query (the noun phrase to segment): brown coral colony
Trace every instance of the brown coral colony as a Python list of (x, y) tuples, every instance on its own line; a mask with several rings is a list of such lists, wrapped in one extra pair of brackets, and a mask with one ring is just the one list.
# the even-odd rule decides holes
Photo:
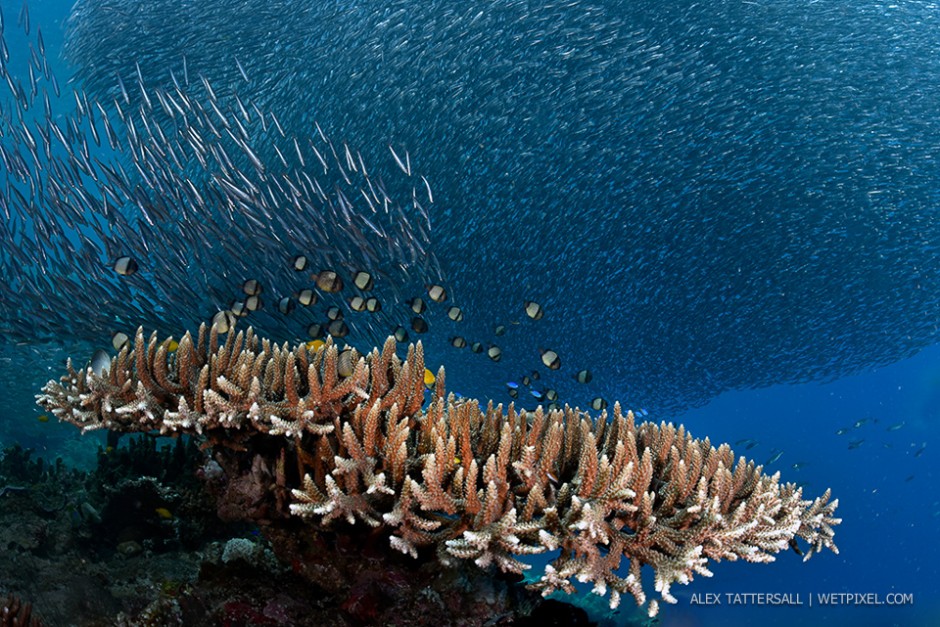
[[(810, 546), (804, 560), (825, 547), (835, 551), (833, 527), (840, 523), (828, 490), (815, 500), (804, 500), (801, 488), (762, 473), (762, 467), (734, 455), (725, 443), (717, 448), (669, 424), (635, 423), (632, 412), (623, 413), (618, 403), (595, 419), (576, 409), (524, 412), (446, 395), (442, 367), (430, 402), (424, 410), (424, 364), (422, 343), (409, 346), (404, 361), (397, 356), (394, 338), (364, 357), (351, 348), (341, 352), (330, 340), (318, 350), (274, 344), (256, 337), (251, 329), (228, 333), (223, 344), (217, 328), (202, 327), (195, 342), (187, 332), (174, 354), (169, 343), (137, 331), (133, 348), (126, 344), (106, 371), (75, 370), (70, 361), (67, 375), (44, 386), (38, 402), (60, 418), (84, 429), (201, 433), (213, 446), (237, 450), (280, 450), (277, 482), (285, 498), (278, 498), (282, 515), (293, 514), (321, 527), (340, 521), (386, 528), (393, 548), (416, 557), (421, 547), (433, 547), (444, 564), (464, 560), (517, 573), (530, 568), (519, 556), (558, 550), (558, 555), (532, 585), (547, 595), (556, 590), (573, 590), (572, 580), (592, 583), (596, 594), (608, 594), (613, 608), (627, 592), (642, 606), (647, 600), (640, 576), (643, 565), (651, 566), (660, 598), (673, 604), (672, 583), (689, 583), (695, 574), (710, 576), (709, 560), (766, 562), (800, 538)], [(285, 454), (296, 460), (297, 473), (284, 473)], [(656, 614), (659, 601), (651, 600), (648, 613)]]
[(43, 623), (38, 617), (32, 614), (32, 606), (28, 603), (24, 602), (12, 593), (9, 593), (5, 601), (0, 598), (0, 627), (42, 627)]

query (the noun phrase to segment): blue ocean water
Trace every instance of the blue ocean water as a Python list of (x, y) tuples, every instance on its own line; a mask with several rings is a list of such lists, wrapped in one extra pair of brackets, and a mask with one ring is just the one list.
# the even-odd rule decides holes
[[(806, 563), (789, 551), (769, 565), (723, 564), (674, 592), (679, 603), (661, 609), (662, 625), (791, 624), (930, 625), (940, 623), (936, 542), (940, 511), (934, 436), (940, 406), (937, 181), (937, 16), (931, 3), (675, 3), (502, 3), (330, 3), (313, 9), (293, 3), (244, 3), (233, 16), (206, 3), (30, 2), (31, 35), (17, 25), (21, 4), (2, 0), (9, 75), (27, 81), (37, 25), (65, 97), (51, 99), (52, 118), (63, 122), (76, 112), (73, 87), (107, 106), (121, 97), (115, 76), (130, 88), (128, 111), (141, 104), (136, 85), (170, 86), (169, 72), (208, 76), (223, 100), (242, 93), (276, 114), (288, 131), (315, 135), (314, 120), (386, 180), (391, 195), (427, 194), (429, 237), (420, 237), (421, 209), (402, 213), (410, 228), (377, 223), (375, 240), (393, 243), (385, 250), (357, 235), (316, 231), (332, 217), (278, 208), (264, 225), (217, 211), (208, 217), (149, 199), (156, 226), (128, 200), (121, 228), (105, 229), (103, 217), (49, 236), (27, 219), (3, 232), (1, 381), (9, 392), (0, 413), (0, 444), (19, 442), (45, 456), (90, 469), (104, 434), (79, 436), (73, 427), (40, 420), (32, 398), (70, 356), (83, 363), (117, 331), (129, 333), (139, 324), (178, 336), (242, 297), (241, 282), (260, 276), (272, 297), (250, 322), (281, 341), (308, 340), (308, 324), (327, 322), (321, 309), (278, 312), (278, 298), (302, 287), (287, 264), (297, 253), (348, 267), (371, 258), (383, 280), (384, 319), (349, 316), (351, 343), (366, 349), (400, 324), (424, 341), (430, 367), (446, 366), (448, 387), (468, 396), (510, 403), (506, 383), (520, 384), (519, 406), (533, 408), (552, 389), (562, 402), (587, 407), (596, 397), (649, 413), (647, 419), (683, 422), (693, 435), (731, 444), (787, 481), (803, 482), (810, 498), (830, 487), (839, 501), (838, 556), (825, 552)], [(428, 334), (414, 332), (407, 301), (440, 280), (466, 319), (452, 322), (443, 307), (430, 307)], [(803, 606), (732, 605), (728, 593), (798, 594)], [(869, 596), (821, 607), (818, 594), (909, 594), (900, 605), (866, 605)], [(113, 261), (130, 250), (143, 266), (135, 278), (114, 275)], [(90, 151), (105, 163), (123, 162), (139, 184), (126, 154), (102, 144)], [(65, 205), (26, 203), (19, 213), (58, 219)], [(617, 615), (592, 609), (594, 619), (622, 622), (634, 612), (628, 598)], [(390, 150), (427, 179), (408, 183), (390, 156)], [(544, 368), (538, 349), (556, 350), (564, 364), (558, 373)], [(4, 91), (4, 129), (20, 126), (10, 94)], [(523, 301), (536, 300), (547, 312), (542, 320), (526, 318)], [(452, 347), (454, 336), (481, 343), (482, 354)], [(69, 61), (62, 53), (70, 11), (75, 20)], [(192, 162), (175, 174), (199, 182), (203, 172)], [(258, 155), (273, 171), (279, 155), (263, 144)], [(43, 121), (39, 99), (23, 116)], [(573, 379), (584, 368), (594, 375), (586, 386)], [(499, 363), (484, 354), (494, 344), (503, 352)], [(254, 137), (276, 137), (273, 123)], [(5, 207), (20, 202), (5, 188)], [(702, 600), (717, 593), (720, 606)]]
[[(685, 413), (680, 419), (693, 433), (704, 432), (723, 442), (750, 436), (761, 444), (745, 454), (765, 462), (775, 448), (784, 454), (771, 466), (789, 480), (805, 483), (810, 494), (830, 486), (840, 499), (839, 555), (802, 563), (796, 554), (781, 554), (773, 565), (726, 564), (716, 568), (714, 579), (698, 579), (684, 594), (673, 618), (664, 617), (664, 624), (689, 625), (747, 624), (934, 625), (940, 615), (936, 586), (937, 560), (933, 538), (940, 518), (938, 494), (931, 486), (940, 468), (931, 449), (935, 436), (938, 405), (938, 350), (933, 346), (912, 358), (872, 372), (821, 385), (777, 386), (762, 390), (727, 393), (705, 407)], [(729, 607), (726, 595), (741, 592), (797, 593), (804, 605), (772, 607), (758, 605)], [(875, 593), (881, 605), (870, 604), (874, 597), (859, 598), (841, 606), (820, 607), (818, 595), (838, 593)], [(693, 591), (718, 593), (724, 601), (723, 607), (693, 607), (688, 604)], [(887, 605), (888, 593), (907, 594), (902, 606)], [(849, 441), (864, 440), (857, 449), (849, 449)], [(836, 435), (837, 430), (848, 427), (846, 435)], [(867, 423), (855, 428), (855, 422), (867, 419)]]

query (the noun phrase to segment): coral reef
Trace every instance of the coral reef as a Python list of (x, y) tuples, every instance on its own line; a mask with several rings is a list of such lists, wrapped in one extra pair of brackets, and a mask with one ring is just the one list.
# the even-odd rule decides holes
[[(140, 598), (152, 596), (152, 586), (144, 582), (151, 577), (192, 577), (200, 565), (182, 550), (185, 544), (196, 544), (188, 525), (221, 528), (212, 508), (207, 508), (201, 483), (193, 482), (199, 493), (188, 494), (187, 499), (200, 505), (201, 511), (190, 509), (180, 497), (174, 498), (174, 520), (162, 520), (146, 499), (157, 490), (166, 495), (172, 490), (138, 474), (154, 461), (172, 459), (174, 447), (165, 447), (162, 452), (152, 453), (153, 437), (130, 438), (127, 448), (99, 452), (99, 470), (87, 474), (68, 467), (58, 458), (52, 464), (34, 456), (31, 450), (13, 446), (0, 453), (0, 484), (8, 487), (0, 497), (0, 585), (31, 600), (35, 609), (48, 624), (111, 624), (116, 614), (141, 606)], [(193, 469), (204, 456), (197, 450), (194, 458)], [(134, 451), (134, 464), (124, 450)], [(128, 465), (121, 471), (122, 459)]]
[[(546, 595), (557, 590), (573, 591), (573, 580), (589, 583), (616, 608), (623, 594), (631, 594), (639, 606), (648, 602), (640, 571), (650, 565), (660, 599), (672, 603), (671, 585), (689, 583), (695, 574), (710, 576), (709, 562), (728, 559), (767, 563), (799, 538), (809, 545), (804, 560), (825, 547), (837, 552), (833, 539), (837, 502), (827, 492), (814, 500), (804, 500), (801, 488), (762, 473), (762, 466), (735, 456), (727, 445), (715, 447), (670, 424), (635, 423), (632, 412), (623, 413), (618, 403), (595, 419), (577, 409), (525, 412), (445, 395), (443, 367), (438, 373), (432, 399), (424, 411), (424, 363), (421, 343), (408, 347), (406, 359), (399, 359), (393, 338), (363, 357), (354, 349), (341, 350), (330, 341), (318, 350), (261, 340), (250, 330), (229, 333), (222, 344), (217, 327), (202, 327), (195, 342), (188, 332), (171, 353), (170, 342), (138, 330), (133, 347), (125, 346), (103, 373), (67, 364), (68, 374), (45, 385), (37, 402), (60, 418), (84, 429), (200, 434), (212, 448), (223, 479), (218, 489), (220, 516), (263, 523), (278, 555), (289, 558), (283, 531), (303, 518), (314, 533), (364, 523), (399, 551), (417, 558), (426, 546), (435, 549), (438, 560), (453, 567), (463, 560), (516, 575), (530, 568), (519, 556), (557, 550), (557, 556), (531, 586)], [(649, 615), (658, 613), (658, 600), (649, 601)]]

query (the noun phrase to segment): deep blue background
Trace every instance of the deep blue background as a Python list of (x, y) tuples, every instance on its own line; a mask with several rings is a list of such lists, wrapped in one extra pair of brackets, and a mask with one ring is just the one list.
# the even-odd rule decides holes
[[(782, 553), (773, 565), (724, 564), (715, 568), (713, 579), (697, 579), (686, 592), (800, 592), (805, 604), (810, 594), (833, 592), (878, 592), (883, 600), (888, 592), (913, 593), (915, 602), (911, 607), (773, 608), (689, 608), (687, 594), (682, 596), (676, 610), (664, 612), (665, 625), (821, 625), (936, 625), (940, 619), (940, 601), (937, 532), (940, 527), (940, 463), (934, 446), (940, 409), (940, 347), (934, 346), (912, 358), (874, 372), (822, 385), (777, 386), (762, 390), (726, 393), (705, 406), (679, 417), (693, 435), (707, 434), (715, 441), (735, 441), (747, 437), (759, 440), (761, 445), (746, 453), (761, 462), (768, 460), (772, 446), (785, 452), (771, 470), (779, 469), (784, 479), (809, 482), (804, 494), (816, 495), (829, 486), (840, 501), (839, 514), (843, 519), (836, 536), (840, 554), (823, 553), (804, 563), (793, 553)], [(864, 418), (878, 419), (840, 436), (834, 432)], [(863, 445), (849, 451), (848, 441), (865, 438)], [(887, 427), (905, 421), (903, 428), (888, 432)], [(803, 461), (807, 465), (797, 472), (790, 466)], [(913, 454), (926, 444), (920, 458)]]

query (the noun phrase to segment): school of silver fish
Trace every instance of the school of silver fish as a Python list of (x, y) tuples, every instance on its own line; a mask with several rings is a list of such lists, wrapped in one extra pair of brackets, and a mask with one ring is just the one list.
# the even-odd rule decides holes
[(545, 376), (524, 399), (552, 396), (600, 409), (615, 397), (667, 413), (703, 403), (723, 390), (836, 377), (903, 358), (936, 341), (940, 314), (940, 226), (933, 166), (940, 157), (940, 89), (920, 77), (940, 74), (940, 58), (930, 47), (936, 25), (926, 5), (912, 3), (903, 17), (870, 0), (843, 7), (809, 4), (579, 1), (386, 0), (313, 3), (296, 0), (247, 0), (238, 3), (78, 0), (69, 13), (63, 51), (75, 75), (65, 82), (25, 4), (17, 19), (0, 23), (0, 158), (2, 162), (0, 337), (25, 343), (73, 336), (101, 342), (142, 325), (171, 333), (213, 318), (229, 323), (244, 315), (264, 332), (285, 339), (330, 333), (368, 346), (388, 334), (422, 336), (470, 379), (488, 378), (504, 393), (535, 368)]

